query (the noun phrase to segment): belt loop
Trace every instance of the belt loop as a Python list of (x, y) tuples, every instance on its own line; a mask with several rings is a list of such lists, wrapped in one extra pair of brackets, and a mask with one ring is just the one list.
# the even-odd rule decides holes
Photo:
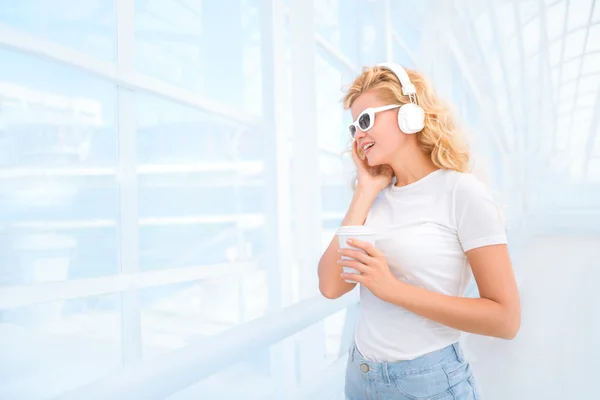
[(389, 385), (390, 383), (390, 379), (388, 369), (388, 364), (387, 362), (383, 362), (382, 365), (384, 381), (385, 381), (386, 385)]
[(461, 363), (465, 361), (463, 352), (459, 342), (457, 342), (452, 345), (457, 356), (459, 362), (461, 362)]

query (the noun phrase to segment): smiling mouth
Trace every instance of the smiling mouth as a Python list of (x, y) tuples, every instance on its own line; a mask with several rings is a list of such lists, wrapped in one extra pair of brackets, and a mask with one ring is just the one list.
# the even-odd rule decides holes
[(374, 147), (374, 143), (372, 143), (363, 148), (363, 152), (365, 155)]

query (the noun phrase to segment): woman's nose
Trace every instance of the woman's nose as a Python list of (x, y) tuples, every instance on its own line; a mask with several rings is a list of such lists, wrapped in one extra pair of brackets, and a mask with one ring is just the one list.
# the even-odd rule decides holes
[(367, 134), (360, 129), (357, 129), (355, 134), (354, 137), (355, 140), (359, 140), (365, 137), (366, 135)]

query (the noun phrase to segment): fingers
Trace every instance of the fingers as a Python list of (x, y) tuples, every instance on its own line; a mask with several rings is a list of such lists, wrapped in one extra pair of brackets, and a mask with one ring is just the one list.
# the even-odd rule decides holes
[(365, 162), (359, 153), (363, 151), (358, 148), (358, 141), (354, 140), (353, 139), (352, 148), (352, 152), (353, 160), (358, 169), (365, 170), (367, 169)]
[(337, 261), (337, 263), (343, 266), (352, 268), (357, 270), (363, 273), (367, 272), (369, 268), (368, 266), (358, 261), (352, 260), (346, 260), (342, 259)]
[(353, 249), (343, 248), (345, 249), (339, 249), (338, 253), (343, 256), (345, 256), (356, 260), (366, 265), (368, 265), (371, 257), (367, 254), (359, 250)]
[(364, 277), (361, 276), (363, 275), (347, 273), (343, 273), (340, 275), (343, 279), (356, 282), (360, 284), (364, 284)]
[(355, 247), (364, 251), (370, 256), (373, 257), (379, 257), (383, 255), (372, 243), (355, 239), (348, 239), (347, 241), (350, 246)]

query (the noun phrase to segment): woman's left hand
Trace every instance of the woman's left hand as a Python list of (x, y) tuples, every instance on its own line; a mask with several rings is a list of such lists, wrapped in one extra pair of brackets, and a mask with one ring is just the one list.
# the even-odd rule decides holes
[(348, 239), (348, 244), (353, 247), (364, 250), (366, 254), (358, 250), (350, 249), (339, 249), (341, 255), (353, 258), (353, 260), (347, 260), (341, 259), (337, 261), (340, 265), (356, 269), (362, 274), (341, 273), (343, 279), (351, 280), (359, 283), (365, 286), (376, 296), (385, 301), (390, 298), (397, 289), (399, 281), (392, 273), (382, 252), (377, 249), (373, 244), (355, 239)]

